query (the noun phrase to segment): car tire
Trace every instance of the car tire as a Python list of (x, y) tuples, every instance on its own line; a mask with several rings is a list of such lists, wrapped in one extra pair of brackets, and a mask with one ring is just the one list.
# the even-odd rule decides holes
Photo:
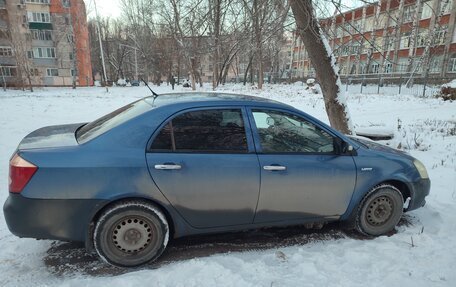
[(138, 201), (129, 201), (116, 204), (104, 211), (96, 223), (93, 237), (95, 250), (102, 259), (110, 264), (121, 267), (132, 267), (141, 265), (153, 261), (159, 257), (165, 249), (168, 242), (169, 234), (168, 224), (165, 216), (159, 209), (152, 205)]
[(382, 184), (375, 187), (367, 193), (359, 205), (356, 220), (355, 228), (361, 233), (370, 236), (377, 236), (386, 234), (393, 230), (401, 218), (403, 213), (403, 209), (404, 201), (401, 192), (394, 186), (387, 184)]

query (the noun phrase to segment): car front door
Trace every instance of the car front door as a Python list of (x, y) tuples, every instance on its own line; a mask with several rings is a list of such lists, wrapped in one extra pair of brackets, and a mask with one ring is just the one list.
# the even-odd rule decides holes
[(259, 108), (249, 110), (250, 119), (253, 124), (254, 135), (261, 171), (261, 187), (255, 223), (328, 217), (336, 217), (344, 213), (348, 206), (354, 189), (356, 178), (356, 170), (354, 161), (351, 155), (342, 155), (337, 152), (336, 137), (328, 130), (315, 124), (301, 116), (285, 111)]
[(254, 150), (253, 143), (249, 126), (244, 124), (248, 122), (243, 107), (233, 108), (215, 108), (192, 110), (180, 113), (164, 124), (154, 135), (146, 157), (151, 176), (158, 187), (171, 203), (190, 225), (197, 228), (204, 228), (246, 224), (251, 224), (254, 218), (255, 210), (258, 200), (260, 180), (260, 170), (258, 160)]

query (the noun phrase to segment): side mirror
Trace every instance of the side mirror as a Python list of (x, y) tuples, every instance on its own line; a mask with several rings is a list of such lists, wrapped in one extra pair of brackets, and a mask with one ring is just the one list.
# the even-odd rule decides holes
[(339, 154), (343, 155), (344, 154), (352, 154), (353, 150), (354, 152), (354, 147), (346, 142), (339, 138), (335, 138), (335, 151)]

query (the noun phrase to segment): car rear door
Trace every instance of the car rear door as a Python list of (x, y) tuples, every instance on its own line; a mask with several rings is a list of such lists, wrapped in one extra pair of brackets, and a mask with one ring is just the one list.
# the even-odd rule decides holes
[(190, 225), (197, 228), (204, 228), (246, 224), (252, 224), (259, 194), (260, 176), (258, 159), (254, 151), (253, 141), (245, 111), (244, 107), (223, 107), (188, 110), (180, 113), (162, 125), (152, 138), (152, 142), (146, 156), (149, 170), (154, 181), (158, 187), (171, 203)]
[(348, 206), (353, 192), (356, 180), (356, 170), (353, 158), (349, 155), (341, 155), (336, 153), (334, 144), (335, 136), (325, 129), (298, 115), (286, 111), (261, 108), (254, 108), (249, 110), (261, 171), (261, 187), (255, 223), (327, 217), (336, 217), (344, 213)]

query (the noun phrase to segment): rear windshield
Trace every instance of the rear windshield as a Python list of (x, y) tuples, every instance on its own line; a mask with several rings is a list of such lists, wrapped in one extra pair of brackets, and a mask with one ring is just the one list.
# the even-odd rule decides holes
[(76, 131), (76, 138), (79, 143), (84, 143), (98, 136), (123, 123), (143, 113), (152, 109), (152, 106), (143, 100), (140, 100), (120, 108), (94, 121), (84, 125)]

